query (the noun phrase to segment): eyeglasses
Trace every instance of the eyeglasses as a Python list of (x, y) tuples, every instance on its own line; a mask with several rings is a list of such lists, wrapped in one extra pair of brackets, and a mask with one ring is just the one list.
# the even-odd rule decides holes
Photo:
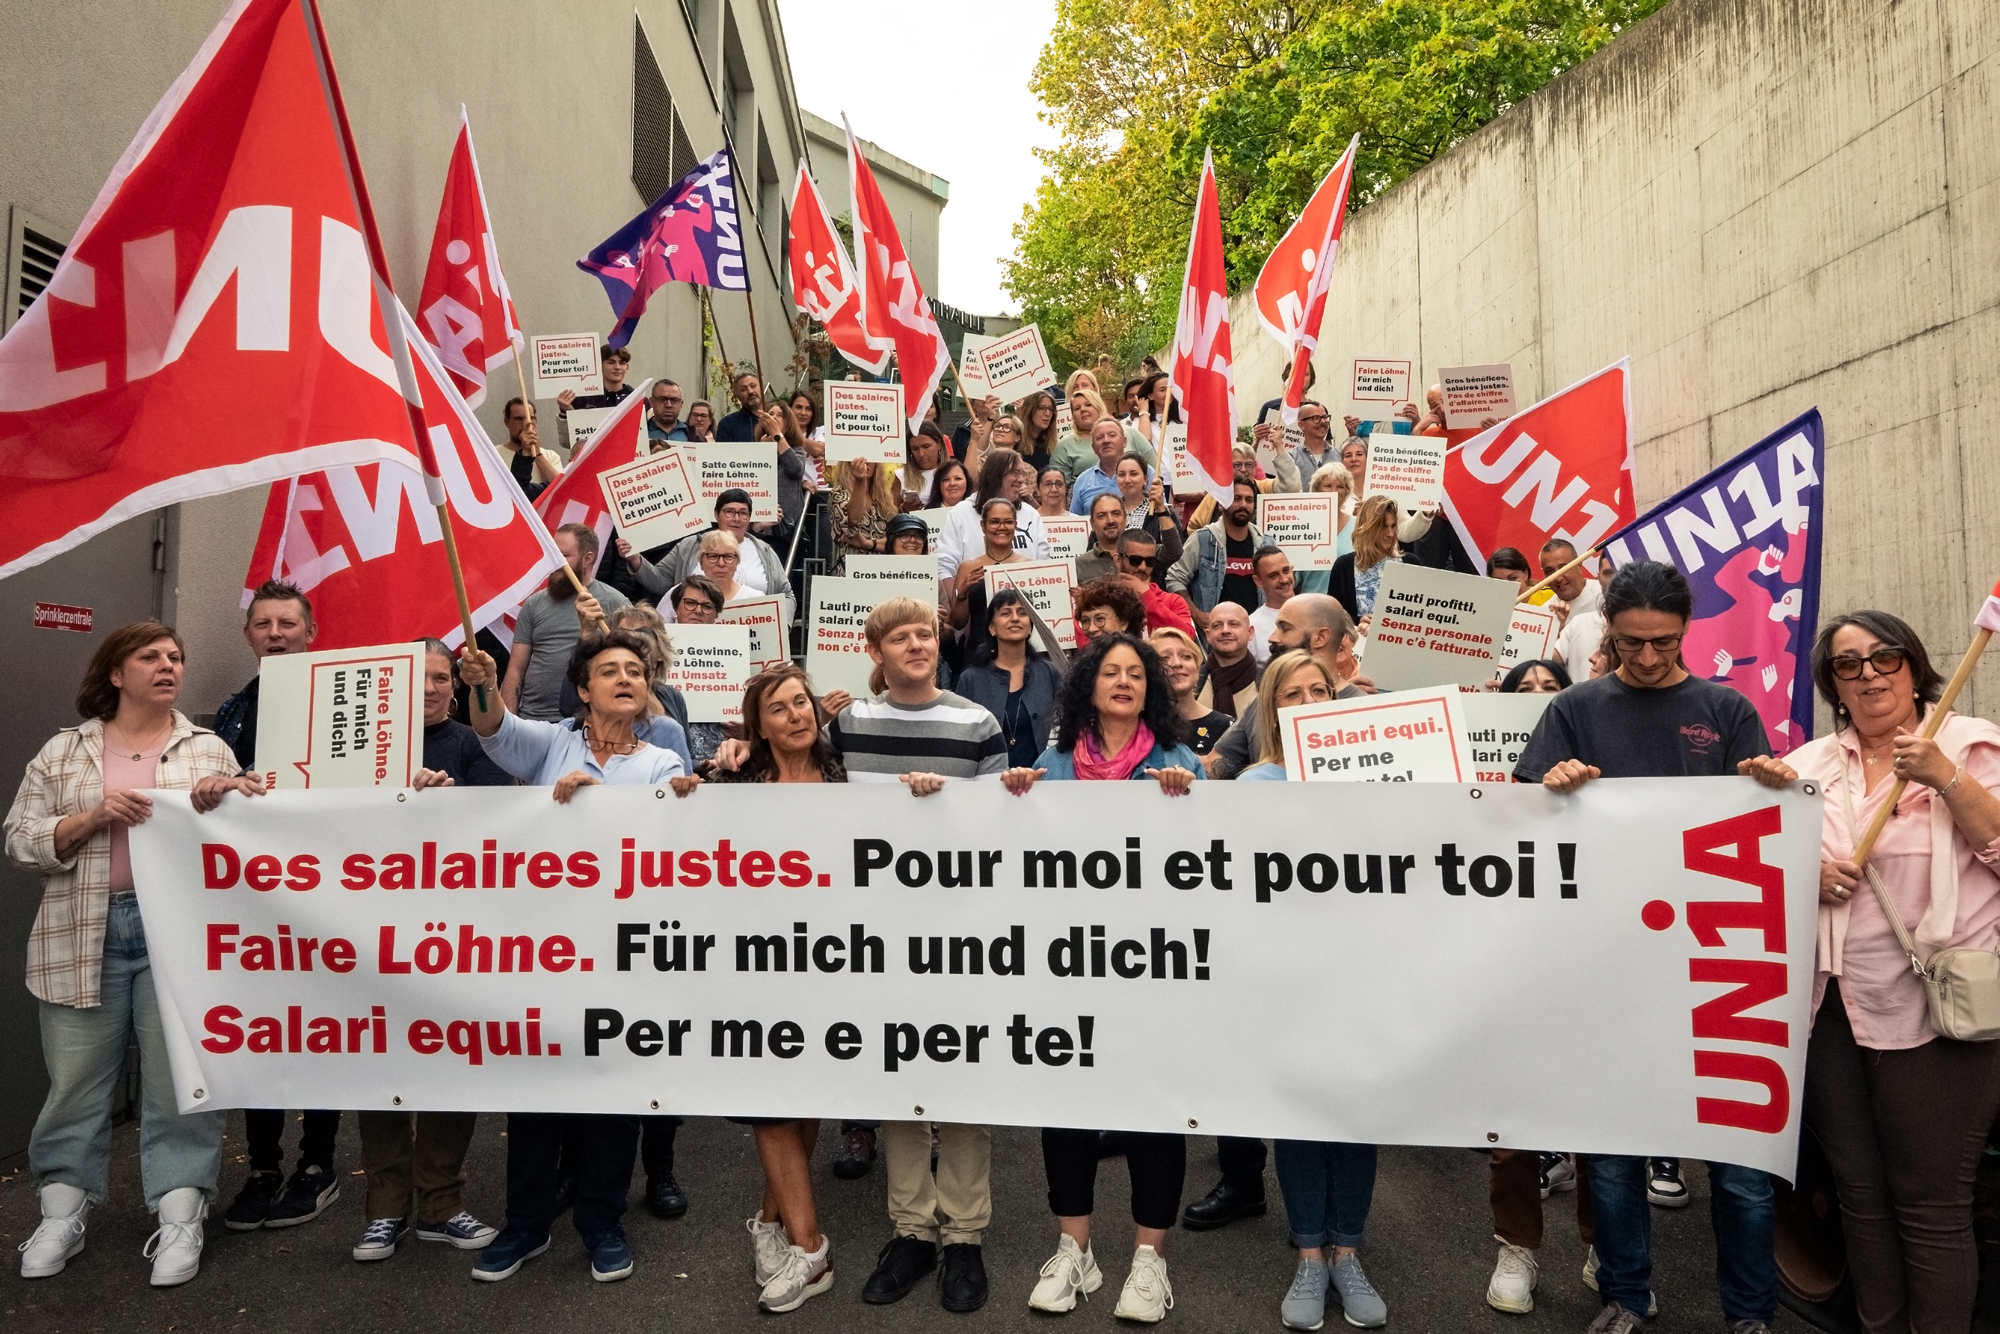
[(1649, 639), (1621, 636), (1613, 636), (1611, 640), (1613, 647), (1621, 654), (1636, 654), (1649, 645), (1661, 655), (1671, 655), (1678, 651), (1685, 636), (1677, 634)]
[(737, 563), (741, 556), (737, 553), (713, 552), (702, 553), (701, 559), (705, 561), (714, 561), (720, 563)]
[(1893, 675), (1902, 670), (1907, 659), (1907, 651), (1902, 647), (1884, 646), (1865, 656), (1846, 654), (1833, 657), (1830, 664), (1834, 676), (1841, 680), (1854, 680), (1862, 677), (1864, 664), (1872, 665), (1879, 676)]
[(1326, 414), (1319, 414), (1315, 415), (1301, 415), (1298, 419), (1300, 423), (1320, 423), (1329, 421), (1330, 417)]

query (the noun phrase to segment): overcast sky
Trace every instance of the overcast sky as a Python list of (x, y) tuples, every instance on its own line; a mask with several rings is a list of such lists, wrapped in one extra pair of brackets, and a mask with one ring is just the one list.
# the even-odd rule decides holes
[(1055, 13), (1053, 0), (1010, 0), (1003, 5), (944, 0), (778, 0), (800, 106), (836, 124), (844, 110), (859, 136), (949, 181), (949, 201), (941, 217), (939, 300), (971, 312), (991, 315), (1018, 309), (1001, 288), (1001, 259), (1013, 251), (1011, 232), (1041, 175), (1032, 147), (1055, 145), (1056, 133), (1037, 119), (1038, 103), (1026, 85)]

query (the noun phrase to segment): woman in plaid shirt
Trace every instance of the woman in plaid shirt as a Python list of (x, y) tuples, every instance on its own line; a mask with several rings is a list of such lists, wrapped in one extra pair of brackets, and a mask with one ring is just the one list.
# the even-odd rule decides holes
[(128, 1043), (136, 1039), (141, 1056), (141, 1162), (148, 1207), (159, 1214), (160, 1226), (146, 1247), (155, 1287), (184, 1283), (198, 1271), (206, 1206), (217, 1184), (224, 1113), (178, 1114), (128, 850), (128, 828), (149, 819), (153, 805), (143, 788), (188, 792), (197, 811), (213, 810), (230, 790), (256, 796), (262, 789), (215, 734), (195, 727), (174, 708), (182, 686), (184, 645), (173, 627), (147, 620), (114, 631), (97, 647), (76, 697), (83, 724), (57, 733), (31, 761), (4, 826), (8, 857), (43, 876), (43, 900), (29, 942), (26, 982), (39, 1001), (40, 1028), (51, 1087), (30, 1141), (30, 1164), (40, 1181), (41, 1224), (22, 1250), (22, 1277), (51, 1277), (83, 1249), (88, 1208), (106, 1198), (112, 1094)]

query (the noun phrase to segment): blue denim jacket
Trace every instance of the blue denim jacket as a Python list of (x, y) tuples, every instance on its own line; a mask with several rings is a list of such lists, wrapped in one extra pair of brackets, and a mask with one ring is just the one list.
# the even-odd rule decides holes
[[(1227, 539), (1223, 530), (1224, 520), (1219, 517), (1215, 522), (1191, 534), (1180, 558), (1168, 572), (1164, 583), (1168, 591), (1185, 593), (1191, 605), (1205, 613), (1212, 610), (1220, 598), (1227, 558)], [(1262, 535), (1253, 522), (1248, 529), (1253, 551), (1263, 543)]]

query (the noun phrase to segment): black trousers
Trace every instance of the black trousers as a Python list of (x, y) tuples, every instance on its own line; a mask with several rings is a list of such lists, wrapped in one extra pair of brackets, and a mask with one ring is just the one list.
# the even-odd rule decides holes
[[(279, 1172), (282, 1167), (283, 1155), (281, 1143), (287, 1114), (283, 1109), (246, 1109), (244, 1117), (251, 1172)], [(298, 1151), (299, 1167), (316, 1166), (331, 1171), (335, 1152), (335, 1141), (341, 1113), (337, 1111), (310, 1110), (303, 1112), (303, 1124)]]
[(1217, 1146), (1223, 1181), (1247, 1195), (1261, 1197), (1264, 1193), (1264, 1174), (1267, 1158), (1267, 1147), (1262, 1139), (1233, 1137), (1218, 1137)]
[(512, 1112), (508, 1117), (508, 1166), (507, 1227), (537, 1236), (546, 1235), (557, 1213), (559, 1171), (573, 1170), (579, 1182), (572, 1221), (587, 1244), (618, 1228), (627, 1204), (640, 1118), (628, 1115), (576, 1115)]
[[(1178, 1217), (1186, 1170), (1185, 1137), (1179, 1134), (1131, 1133), (1125, 1153), (1131, 1183), (1132, 1215), (1137, 1226), (1166, 1230), (1173, 1227)], [(1043, 1128), (1042, 1140), (1051, 1211), (1061, 1218), (1094, 1214), (1094, 1186), (1098, 1163), (1098, 1130)]]
[(641, 1130), (640, 1159), (648, 1182), (673, 1175), (675, 1162), (675, 1145), (677, 1132), (682, 1123), (682, 1117), (666, 1115), (640, 1117)]

